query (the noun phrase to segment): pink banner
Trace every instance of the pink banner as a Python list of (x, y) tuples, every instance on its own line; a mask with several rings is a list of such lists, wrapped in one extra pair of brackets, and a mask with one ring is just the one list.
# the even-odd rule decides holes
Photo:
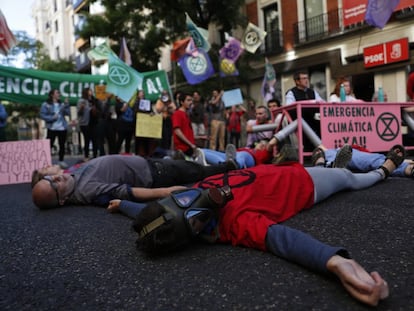
[(328, 148), (336, 148), (346, 144), (357, 144), (362, 146), (373, 152), (377, 152), (389, 150), (394, 144), (402, 144), (400, 104), (387, 103), (374, 103), (360, 104), (342, 103), (340, 104), (325, 104), (320, 106), (321, 137), (324, 145)]
[(0, 142), (0, 185), (22, 183), (28, 183), (31, 181), (31, 177), (33, 170), (46, 166), (51, 164), (51, 156), (49, 140), (45, 139), (46, 140), (36, 140), (18, 141)]

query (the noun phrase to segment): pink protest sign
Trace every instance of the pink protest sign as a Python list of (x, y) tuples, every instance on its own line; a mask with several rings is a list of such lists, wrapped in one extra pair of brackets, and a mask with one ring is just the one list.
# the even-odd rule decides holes
[(0, 185), (6, 184), (27, 183), (31, 181), (31, 175), (34, 170), (51, 164), (50, 142), (46, 138), (45, 140), (32, 140), (18, 141), (0, 142)]
[(324, 104), (320, 105), (320, 118), (322, 142), (328, 148), (336, 148), (346, 144), (357, 144), (376, 152), (389, 150), (393, 145), (402, 143), (400, 105), (389, 103), (342, 103), (340, 104)]

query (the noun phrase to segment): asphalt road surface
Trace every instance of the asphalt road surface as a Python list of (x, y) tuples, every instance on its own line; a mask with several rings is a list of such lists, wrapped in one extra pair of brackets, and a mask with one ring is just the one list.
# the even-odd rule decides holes
[[(66, 207), (45, 211), (39, 210), (31, 203), (30, 184), (0, 185), (1, 206), (0, 211), (0, 310), (339, 310), (373, 310), (351, 298), (336, 279), (330, 276), (316, 274), (299, 266), (260, 251), (226, 245), (201, 245), (161, 258), (148, 258), (135, 249), (136, 234), (131, 230), (131, 220), (119, 214), (110, 214), (100, 207)], [(370, 271), (376, 270), (386, 279), (390, 287), (390, 297), (379, 305), (375, 310), (414, 310), (414, 233), (413, 198), (414, 180), (406, 178), (391, 178), (373, 187), (357, 192), (343, 192), (292, 218), (286, 224), (306, 232), (327, 243), (346, 247), (354, 258)]]

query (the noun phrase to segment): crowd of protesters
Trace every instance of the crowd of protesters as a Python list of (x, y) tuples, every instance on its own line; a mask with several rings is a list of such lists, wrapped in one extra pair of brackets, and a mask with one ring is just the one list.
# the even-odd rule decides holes
[[(180, 115), (179, 111), (183, 109), (190, 122), (188, 129), (192, 136), (190, 140), (194, 148), (207, 148), (224, 152), (226, 144), (233, 143), (237, 148), (246, 146), (246, 124), (248, 120), (255, 119), (256, 101), (250, 98), (247, 105), (242, 104), (226, 107), (222, 99), (223, 91), (214, 90), (209, 94), (202, 95), (198, 90), (184, 94), (189, 97), (187, 106), (184, 110), (179, 96), (184, 93), (178, 92), (173, 96), (166, 90), (162, 92), (156, 101), (147, 100), (144, 91), (140, 90), (135, 101), (127, 102), (116, 96), (109, 95), (107, 99), (101, 101), (95, 97), (92, 88), (85, 88), (76, 107), (76, 119), (69, 121), (70, 113), (65, 113), (66, 125), (66, 136), (65, 143), (70, 140), (69, 124), (76, 124), (76, 134), (78, 135), (76, 153), (84, 156), (84, 161), (108, 154), (134, 154), (146, 157), (173, 157), (182, 147), (180, 143), (181, 139), (177, 140), (173, 122)], [(137, 121), (136, 117), (137, 113), (142, 113), (162, 116), (162, 133), (161, 138), (150, 138), (136, 136)], [(63, 157), (59, 151), (59, 162), (64, 166)], [(69, 152), (68, 148), (61, 147), (62, 151)], [(52, 150), (55, 149), (54, 142), (51, 143)], [(177, 111), (176, 118), (172, 117)], [(51, 134), (49, 129), (47, 137)]]

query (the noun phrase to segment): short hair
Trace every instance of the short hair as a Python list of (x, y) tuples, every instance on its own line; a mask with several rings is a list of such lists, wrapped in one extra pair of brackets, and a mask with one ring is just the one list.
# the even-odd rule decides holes
[(300, 79), (300, 78), (301, 73), (303, 75), (308, 75), (308, 72), (305, 70), (299, 70), (295, 72), (294, 71), (293, 78), (295, 81)]
[(264, 109), (265, 111), (266, 117), (269, 121), (271, 119), (271, 115), (270, 111), (268, 107), (264, 105), (260, 105), (256, 107), (256, 111), (258, 109)]
[(192, 97), (192, 95), (191, 94), (186, 92), (182, 92), (181, 94), (180, 92), (178, 99), (180, 103), (180, 104), (185, 101), (185, 100), (187, 96)]
[(272, 98), (267, 101), (267, 105), (270, 105), (268, 104), (273, 102), (276, 103), (278, 107), (281, 107), (281, 102), (276, 98)]

